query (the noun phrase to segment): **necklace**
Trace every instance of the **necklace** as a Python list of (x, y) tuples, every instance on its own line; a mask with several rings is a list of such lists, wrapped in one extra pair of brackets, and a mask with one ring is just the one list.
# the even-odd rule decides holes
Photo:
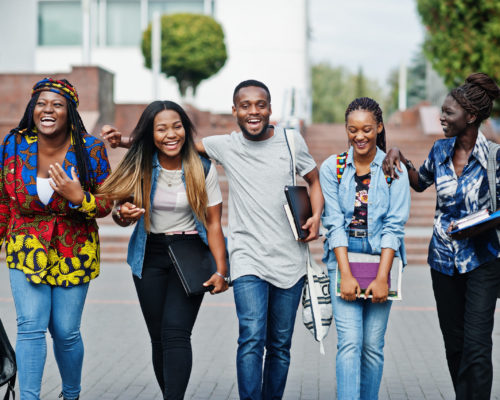
[(182, 184), (182, 170), (167, 170), (163, 168), (162, 167), (161, 174), (164, 181), (167, 185), (168, 187), (177, 186)]

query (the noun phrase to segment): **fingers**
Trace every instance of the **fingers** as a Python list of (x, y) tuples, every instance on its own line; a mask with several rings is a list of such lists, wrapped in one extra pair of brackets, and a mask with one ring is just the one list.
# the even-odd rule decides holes
[(66, 182), (70, 180), (70, 179), (66, 173), (59, 164), (60, 163), (50, 164), (48, 174), (49, 172), (49, 176), (53, 182), (49, 182), (54, 190), (56, 190)]
[(213, 288), (210, 292), (211, 294), (215, 294), (223, 292), (228, 289), (228, 285), (226, 281), (223, 278), (216, 274), (213, 274), (209, 280), (203, 283), (203, 286), (207, 287), (212, 286), (213, 286)]
[(121, 142), (121, 136), (122, 136), (121, 132), (117, 131), (116, 128), (110, 125), (104, 125), (101, 130), (100, 134), (103, 139), (108, 141), (108, 142), (112, 148), (115, 148), (119, 146)]

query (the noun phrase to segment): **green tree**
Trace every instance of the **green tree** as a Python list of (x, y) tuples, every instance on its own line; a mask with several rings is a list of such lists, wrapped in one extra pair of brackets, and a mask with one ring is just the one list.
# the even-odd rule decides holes
[[(227, 55), (222, 27), (211, 17), (204, 15), (181, 13), (161, 16), (161, 71), (168, 77), (172, 77), (176, 79), (181, 96), (185, 96), (187, 88), (191, 87), (194, 95), (201, 81), (214, 75), (222, 68), (226, 61)], [(147, 68), (152, 68), (151, 51), (151, 35), (152, 25), (151, 23), (143, 33), (142, 44), (142, 50)]]
[(435, 70), (442, 76), (449, 87), (461, 84), (469, 74), (475, 72), (484, 72), (498, 80), (500, 76), (500, 2), (496, 0), (417, 0), (418, 10), (427, 29), (427, 33), (424, 45), (424, 52)]
[(381, 89), (377, 83), (366, 78), (360, 69), (356, 75), (352, 73), (344, 67), (333, 67), (326, 63), (320, 63), (312, 67), (313, 121), (317, 123), (344, 123), (345, 117), (345, 110), (349, 103), (357, 97), (366, 96), (374, 98), (382, 104), (383, 100), (380, 96)]

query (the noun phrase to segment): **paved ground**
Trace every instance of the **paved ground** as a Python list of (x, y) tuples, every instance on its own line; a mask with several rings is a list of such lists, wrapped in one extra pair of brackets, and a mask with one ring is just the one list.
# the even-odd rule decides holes
[[(101, 276), (91, 284), (84, 314), (82, 328), (86, 351), (84, 366), (82, 400), (111, 399), (129, 400), (134, 399), (161, 399), (152, 371), (147, 333), (140, 312), (128, 267), (121, 263), (105, 263), (102, 268)], [(407, 267), (404, 278), (404, 300), (393, 305), (386, 341), (386, 358), (384, 375), (380, 395), (380, 399), (453, 399), (453, 393), (445, 361), (441, 335), (438, 327), (434, 301), (431, 293), (428, 269), (424, 267)], [(234, 364), (237, 335), (237, 325), (232, 292), (216, 296), (206, 296), (193, 334), (194, 366), (186, 399), (238, 399)], [(294, 339), (291, 368), (284, 399), (335, 399), (335, 380), (334, 373), (336, 337), (333, 326), (326, 341), (326, 356), (319, 355), (319, 348), (301, 322), (299, 312)], [(4, 263), (0, 269), (0, 316), (11, 338), (15, 338), (15, 314), (8, 283), (8, 273)], [(59, 375), (50, 347), (43, 382), (43, 400), (56, 399), (60, 391)], [(495, 381), (492, 398), (500, 400), (500, 324), (497, 323), (494, 334)]]

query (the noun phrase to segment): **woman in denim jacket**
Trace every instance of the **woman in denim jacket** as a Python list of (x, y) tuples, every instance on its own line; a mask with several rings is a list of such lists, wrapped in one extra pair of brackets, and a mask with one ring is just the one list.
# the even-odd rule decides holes
[[(165, 399), (183, 399), (190, 375), (192, 363), (191, 332), (204, 295), (187, 296), (168, 254), (168, 245), (174, 241), (189, 241), (202, 240), (209, 246), (217, 265), (217, 271), (204, 283), (206, 287), (212, 286), (211, 293), (220, 293), (228, 288), (225, 244), (221, 226), (222, 198), (218, 184), (216, 169), (207, 159), (200, 157), (194, 148), (194, 127), (184, 110), (178, 104), (168, 101), (156, 101), (147, 106), (131, 136), (132, 140), (120, 144), (130, 148), (117, 168), (100, 189), (100, 193), (117, 200), (120, 205), (115, 211), (114, 218), (119, 225), (125, 226), (138, 221), (130, 240), (127, 261), (131, 267), (141, 307), (151, 339), (153, 354), (153, 365), (156, 377)], [(121, 143), (121, 134), (112, 128), (104, 127), (105, 138), (112, 144), (117, 137)]]
[[(404, 226), (409, 216), (410, 196), (406, 171), (402, 172), (399, 180), (390, 181), (384, 174), (381, 168), (385, 155), (385, 131), (380, 107), (373, 99), (359, 98), (353, 101), (345, 111), (346, 129), (350, 146), (347, 154), (330, 156), (323, 164), (320, 171), (320, 180), (325, 200), (325, 205), (322, 222), (327, 230), (324, 259), (328, 267), (330, 277), (333, 309), (338, 337), (338, 350), (336, 360), (337, 394), (339, 399), (377, 399), (382, 375), (384, 338), (392, 302), (388, 300), (388, 279), (394, 256), (400, 257), (405, 265), (406, 259), (403, 240)], [(353, 252), (380, 255), (380, 263), (376, 277), (367, 287), (363, 296), (358, 282), (351, 272), (347, 252)], [(341, 278), (340, 297), (336, 297), (336, 271), (338, 267)]]

